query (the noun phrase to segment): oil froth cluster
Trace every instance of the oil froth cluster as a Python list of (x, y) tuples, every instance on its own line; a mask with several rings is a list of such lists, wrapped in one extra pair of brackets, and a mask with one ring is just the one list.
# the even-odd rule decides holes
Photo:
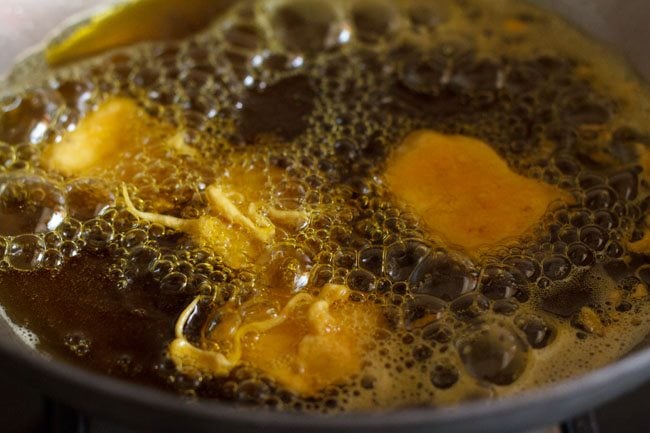
[[(114, 353), (93, 355), (105, 336), (93, 325), (67, 331), (46, 349), (71, 357), (96, 369), (187, 394), (280, 408), (326, 412), (373, 407), (452, 403), (478, 397), (499, 396), (584, 371), (591, 356), (603, 364), (628, 352), (647, 325), (648, 252), (635, 247), (648, 229), (647, 132), (627, 123), (635, 108), (629, 95), (604, 79), (598, 65), (583, 58), (576, 47), (539, 45), (548, 26), (572, 32), (556, 19), (528, 6), (506, 2), (349, 1), (242, 1), (200, 33), (177, 42), (146, 42), (46, 72), (37, 83), (0, 100), (0, 260), (3, 290), (32, 280), (42, 289), (48, 272), (67, 303), (75, 302), (62, 288), (87, 284), (73, 273), (80, 263), (101, 275), (101, 297), (121, 302), (133, 317), (167, 325), (142, 351), (137, 339)], [(178, 369), (164, 350), (171, 339), (175, 320), (193, 299), (197, 301), (181, 332), (190, 344), (201, 345), (224, 321), (224, 305), (250, 306), (269, 284), (296, 293), (308, 286), (314, 297), (331, 285), (349, 287), (351, 303), (374, 305), (382, 323), (370, 334), (361, 372), (306, 397), (249, 366), (239, 365), (224, 375), (191, 375)], [(389, 159), (410, 132), (423, 129), (472, 137), (489, 144), (515, 173), (562, 189), (571, 200), (553, 204), (527, 234), (475, 256), (431, 237), (420, 216), (391, 196), (384, 176)], [(210, 187), (227, 178), (235, 165), (244, 172), (272, 173), (259, 184), (267, 210), (307, 213), (308, 217), (298, 230), (281, 228), (262, 276), (254, 266), (233, 266), (230, 257), (159, 221), (142, 219), (129, 208), (122, 190), (126, 182), (133, 209), (189, 221), (211, 216)], [(82, 120), (116, 97), (131, 100), (159, 128), (147, 140), (169, 142), (154, 152), (125, 149), (119, 162), (82, 176), (69, 176), (43, 163), (48, 148), (81, 128)], [(573, 343), (580, 353), (563, 360), (562, 350)]]

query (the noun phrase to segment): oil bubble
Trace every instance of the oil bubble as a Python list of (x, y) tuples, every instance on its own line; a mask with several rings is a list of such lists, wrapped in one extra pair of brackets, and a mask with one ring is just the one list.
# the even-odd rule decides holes
[(470, 374), (478, 379), (502, 386), (511, 384), (519, 378), (526, 368), (528, 360), (528, 351), (526, 343), (514, 332), (505, 325), (496, 323), (480, 325), (459, 340), (457, 349), (465, 367)]
[(0, 234), (7, 235), (13, 235), (48, 232), (57, 229), (66, 216), (65, 195), (55, 186), (41, 177), (25, 174), (13, 173), (0, 177)]
[(14, 238), (9, 244), (7, 248), (6, 260), (14, 268), (21, 271), (28, 271), (40, 268), (46, 249), (45, 245), (41, 237), (34, 235), (21, 235)]

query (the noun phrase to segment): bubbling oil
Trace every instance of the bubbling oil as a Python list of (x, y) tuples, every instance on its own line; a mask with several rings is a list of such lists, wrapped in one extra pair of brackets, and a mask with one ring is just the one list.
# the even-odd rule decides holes
[[(242, 1), (200, 33), (180, 41), (142, 43), (63, 67), (9, 78), (0, 107), (0, 299), (11, 321), (37, 335), (40, 349), (90, 369), (185, 394), (282, 409), (328, 412), (360, 409), (452, 404), (472, 399), (503, 396), (575, 376), (618, 359), (635, 348), (650, 331), (647, 285), (650, 281), (648, 255), (629, 247), (647, 231), (648, 182), (643, 160), (650, 138), (647, 128), (650, 93), (619, 61), (556, 18), (519, 1), (343, 1)], [(308, 209), (307, 227), (282, 239), (283, 260), (273, 263), (282, 282), (305, 279), (312, 288), (337, 283), (351, 288), (353, 301), (376, 304), (385, 324), (373, 334), (360, 374), (308, 397), (291, 392), (253, 368), (241, 365), (224, 377), (190, 376), (178, 371), (166, 353), (178, 315), (197, 295), (206, 295), (184, 328), (189, 340), (199, 342), (222, 304), (256, 299), (261, 279), (251, 268), (234, 269), (224, 257), (165, 226), (140, 220), (127, 211), (117, 179), (127, 179), (137, 209), (157, 209), (163, 196), (165, 214), (188, 219), (206, 215), (206, 187), (231, 169), (233, 158), (245, 169), (279, 168), (281, 178), (265, 184), (264, 196), (278, 210)], [(417, 217), (390, 196), (382, 176), (391, 153), (409, 132), (420, 129), (475, 137), (491, 145), (515, 172), (567, 190), (574, 202), (553, 205), (528, 235), (473, 259), (430, 238)], [(43, 149), (73, 131), (84, 117), (113, 96), (133, 99), (151, 117), (182, 132), (182, 141), (201, 158), (135, 152), (109, 169), (99, 169), (87, 178), (71, 179), (42, 166)]]

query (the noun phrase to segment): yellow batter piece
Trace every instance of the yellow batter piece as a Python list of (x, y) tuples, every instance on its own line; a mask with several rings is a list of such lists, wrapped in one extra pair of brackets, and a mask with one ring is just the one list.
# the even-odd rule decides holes
[(557, 200), (571, 202), (571, 196), (565, 191), (537, 180), (524, 177), (512, 171), (489, 144), (470, 137), (455, 135), (445, 135), (431, 131), (424, 130), (411, 133), (390, 157), (385, 173), (385, 180), (391, 194), (419, 217), (431, 234), (442, 239), (451, 246), (458, 247), (473, 255), (522, 235), (539, 221), (551, 203)]
[[(350, 290), (344, 285), (326, 284), (317, 295), (302, 292), (288, 298), (286, 292), (271, 289), (242, 306), (228, 304), (220, 310), (222, 318), (218, 327), (212, 331), (200, 348), (189, 343), (182, 334), (184, 323), (196, 306), (196, 302), (189, 306), (177, 324), (176, 338), (169, 348), (170, 355), (180, 369), (188, 374), (207, 373), (217, 375), (225, 375), (237, 365), (244, 363), (255, 367), (288, 389), (303, 395), (312, 395), (331, 385), (344, 382), (362, 370), (364, 346), (372, 340), (374, 332), (381, 323), (377, 308), (370, 304), (349, 301)], [(269, 306), (279, 302), (284, 305), (279, 312), (274, 312)]]

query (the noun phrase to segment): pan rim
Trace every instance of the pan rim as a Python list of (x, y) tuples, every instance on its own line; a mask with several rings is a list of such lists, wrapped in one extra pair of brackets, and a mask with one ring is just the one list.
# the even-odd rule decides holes
[[(362, 411), (328, 415), (265, 410), (258, 407), (241, 407), (216, 401), (196, 399), (190, 400), (169, 392), (92, 372), (62, 361), (48, 358), (34, 350), (21, 347), (7, 341), (0, 341), (0, 365), (9, 363), (10, 370), (37, 387), (45, 384), (68, 385), (60, 390), (46, 389), (46, 393), (67, 402), (71, 400), (69, 394), (88, 395), (113, 402), (118, 401), (124, 406), (133, 406), (139, 409), (146, 408), (157, 414), (164, 414), (166, 419), (174, 417), (210, 422), (221, 421), (243, 426), (288, 427), (311, 429), (326, 428), (341, 431), (351, 428), (385, 429), (421, 426), (448, 426), (462, 422), (479, 421), (524, 412), (526, 408), (541, 407), (552, 401), (564, 401), (568, 398), (589, 394), (591, 398), (579, 399), (564, 411), (549, 413), (544, 411), (542, 418), (548, 425), (605, 401), (643, 384), (650, 379), (650, 349), (640, 351), (608, 365), (574, 378), (497, 399), (485, 399), (453, 406), (407, 408), (387, 411)], [(114, 416), (115, 409), (99, 411)], [(522, 425), (532, 425), (528, 422)]]

